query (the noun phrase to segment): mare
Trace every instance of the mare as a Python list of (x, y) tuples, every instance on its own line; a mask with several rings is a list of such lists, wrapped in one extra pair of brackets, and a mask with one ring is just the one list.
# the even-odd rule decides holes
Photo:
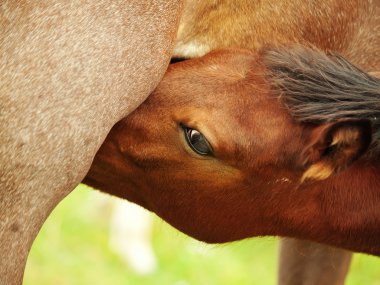
[(98, 149), (113, 125), (134, 110), (154, 89), (162, 77), (169, 63), (183, 5), (182, 1), (166, 0), (149, 1), (145, 0), (113, 1), (85, 1), (81, 0), (67, 1), (52, 0), (32, 1), (19, 1), (3, 0), (0, 5), (0, 182), (0, 285), (21, 284), (25, 263), (32, 242), (49, 213), (85, 176)]
[[(337, 0), (326, 0), (317, 2), (308, 0), (281, 1), (227, 1), (219, 0), (215, 1), (187, 0), (185, 4), (185, 10), (181, 21), (173, 57), (184, 58), (191, 58), (198, 57), (215, 48), (232, 47), (245, 48), (256, 51), (267, 44), (276, 43), (280, 44), (291, 43), (311, 44), (325, 51), (332, 50), (341, 53), (348, 59), (367, 71), (380, 70), (380, 0), (351, 0), (347, 1)], [(281, 247), (279, 284), (310, 284), (311, 280), (315, 284), (342, 284), (350, 263), (351, 256), (349, 252), (303, 241), (289, 240), (284, 240)]]
[(173, 64), (157, 88), (138, 109), (115, 125), (97, 154), (84, 183), (139, 204), (155, 213), (183, 232), (200, 240), (213, 243), (227, 242), (254, 236), (277, 235), (314, 241), (357, 251), (380, 255), (380, 238), (379, 150), (380, 80), (362, 71), (340, 56), (333, 54), (328, 55), (316, 49), (294, 45), (282, 47), (267, 47), (257, 52), (232, 49), (212, 52), (204, 57)]

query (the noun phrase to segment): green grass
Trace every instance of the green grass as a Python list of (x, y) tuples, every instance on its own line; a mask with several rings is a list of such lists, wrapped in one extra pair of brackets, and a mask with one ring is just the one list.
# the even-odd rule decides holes
[[(225, 245), (207, 245), (196, 241), (184, 235), (154, 216), (153, 243), (159, 264), (158, 270), (152, 275), (145, 277), (138, 276), (127, 267), (108, 247), (108, 225), (111, 212), (105, 207), (100, 207), (93, 197), (101, 194), (81, 185), (56, 208), (44, 225), (33, 246), (28, 261), (24, 281), (24, 285), (119, 285), (123, 284), (162, 285), (235, 285), (255, 284), (268, 285), (276, 283), (276, 268), (277, 240), (273, 238), (256, 238)], [(371, 285), (380, 284), (380, 259), (364, 255), (356, 255), (353, 262), (347, 283), (349, 285)]]

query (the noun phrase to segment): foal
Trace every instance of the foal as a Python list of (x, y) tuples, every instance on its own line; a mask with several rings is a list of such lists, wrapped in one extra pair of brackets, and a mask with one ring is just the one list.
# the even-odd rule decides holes
[[(234, 47), (245, 48), (255, 51), (268, 44), (291, 43), (311, 44), (323, 50), (333, 50), (339, 52), (352, 62), (358, 65), (366, 71), (379, 70), (380, 62), (380, 31), (379, 27), (380, 19), (380, 0), (325, 0), (316, 2), (312, 0), (295, 0), (257, 1), (243, 0), (235, 1), (217, 0), (213, 1), (193, 0), (187, 0), (177, 37), (174, 56), (181, 58), (191, 58), (200, 56), (213, 49), (225, 47)], [(351, 254), (347, 251), (330, 248), (317, 244), (306, 246), (304, 241), (297, 242), (288, 240), (285, 246), (281, 246), (279, 278), (281, 285), (291, 284), (309, 284), (307, 280), (300, 280), (306, 276), (310, 276), (310, 272), (317, 272), (324, 268), (323, 276), (331, 276), (331, 280), (317, 281), (321, 274), (315, 273), (314, 284), (338, 284), (333, 280), (343, 279), (339, 275), (345, 275), (348, 270), (349, 261)], [(319, 259), (313, 263), (313, 257), (306, 258), (309, 251), (311, 256), (318, 252)], [(340, 258), (345, 266), (336, 266)], [(295, 280), (287, 276), (295, 276), (294, 271), (298, 272)], [(302, 247), (302, 255), (297, 253)], [(321, 258), (323, 250), (325, 258)]]
[(154, 212), (180, 230), (198, 239), (208, 242), (226, 242), (259, 235), (276, 235), (300, 238), (373, 254), (380, 254), (380, 211), (378, 142), (380, 81), (366, 74), (339, 56), (325, 54), (316, 50), (294, 46), (281, 48), (268, 48), (256, 53), (243, 50), (216, 51), (204, 57), (172, 65), (156, 90), (135, 112), (115, 125), (97, 154), (84, 182), (103, 191), (131, 200)]
[[(268, 44), (292, 43), (311, 44), (325, 51), (330, 50), (337, 51), (351, 61), (367, 71), (379, 70), (380, 64), (380, 28), (380, 0), (325, 0), (316, 2), (312, 0), (296, 0), (292, 1), (282, 0), (266, 0), (262, 1), (248, 0), (231, 1), (225, 0), (187, 0), (183, 14), (174, 51), (174, 57), (185, 58), (191, 58), (200, 56), (213, 49), (231, 47), (245, 48), (255, 51)], [(310, 284), (306, 279), (313, 280), (313, 284), (343, 284), (343, 277), (347, 273), (351, 253), (317, 244), (309, 245), (302, 241), (287, 240), (283, 242), (287, 246), (281, 246), (279, 280), (281, 285)], [(311, 257), (307, 259), (308, 253), (317, 257), (314, 263)], [(322, 271), (324, 279), (320, 279)], [(330, 280), (326, 280), (326, 276), (330, 276)], [(303, 254), (299, 253), (301, 247)]]

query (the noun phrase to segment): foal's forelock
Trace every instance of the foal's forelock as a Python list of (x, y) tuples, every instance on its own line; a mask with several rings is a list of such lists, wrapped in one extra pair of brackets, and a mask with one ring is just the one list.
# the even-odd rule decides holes
[(268, 71), (267, 78), (271, 85), (274, 93), (286, 106), (293, 117), (299, 122), (312, 123), (319, 123), (336, 121), (341, 119), (350, 118), (367, 119), (371, 121), (374, 130), (372, 150), (380, 151), (380, 80), (373, 77), (362, 71), (339, 55), (331, 53), (326, 54), (313, 48), (296, 47), (291, 49), (277, 48), (268, 50), (263, 53), (264, 61)]

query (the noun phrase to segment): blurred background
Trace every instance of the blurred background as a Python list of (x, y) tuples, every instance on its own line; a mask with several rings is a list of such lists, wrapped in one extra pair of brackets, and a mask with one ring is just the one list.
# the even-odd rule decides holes
[[(120, 200), (101, 193), (81, 184), (57, 207), (45, 223), (32, 248), (26, 268), (24, 280), (24, 285), (120, 285), (124, 284), (161, 285), (256, 285), (275, 285), (277, 270), (277, 238), (256, 238), (223, 245), (207, 245), (186, 236), (173, 228), (152, 214), (147, 212), (136, 206), (125, 204)], [(353, 260), (346, 285), (380, 285), (380, 258), (360, 254), (356, 254)]]

